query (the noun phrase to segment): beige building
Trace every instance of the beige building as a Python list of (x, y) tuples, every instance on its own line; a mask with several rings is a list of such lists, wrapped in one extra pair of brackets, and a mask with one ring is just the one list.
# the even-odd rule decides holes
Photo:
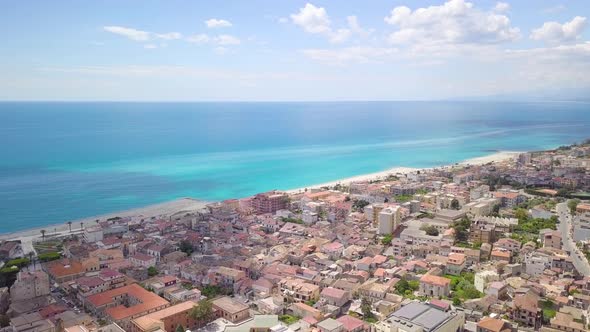
[(214, 308), (218, 310), (218, 316), (222, 318), (226, 319), (234, 323), (240, 322), (250, 318), (249, 307), (246, 305), (231, 298), (226, 296), (213, 300), (212, 304)]
[(393, 233), (395, 229), (399, 226), (400, 218), (400, 210), (398, 206), (388, 207), (383, 209), (378, 215), (378, 230), (379, 234), (384, 235)]
[(279, 283), (279, 288), (284, 297), (286, 302), (304, 302), (312, 300), (318, 300), (320, 296), (320, 287), (316, 285), (305, 282), (299, 279), (291, 278), (284, 278)]
[(48, 295), (50, 292), (49, 278), (46, 272), (40, 271), (28, 272), (22, 271), (17, 274), (17, 279), (10, 289), (10, 293), (12, 302), (15, 302), (29, 300), (38, 297)]
[(445, 297), (449, 295), (450, 291), (450, 281), (452, 280), (443, 277), (427, 274), (420, 279), (419, 292), (424, 295), (431, 297)]

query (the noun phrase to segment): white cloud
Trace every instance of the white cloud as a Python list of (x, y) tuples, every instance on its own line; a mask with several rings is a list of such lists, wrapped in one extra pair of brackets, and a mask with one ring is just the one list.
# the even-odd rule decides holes
[[(405, 6), (395, 7), (388, 16), (384, 19), (386, 23), (398, 27), (389, 37), (389, 41), (393, 43), (457, 44), (490, 44), (516, 40), (520, 37), (520, 29), (511, 26), (510, 18), (494, 10), (490, 11), (483, 11), (474, 7), (472, 3), (461, 0), (450, 0), (441, 5), (412, 10)], [(501, 8), (506, 6), (500, 4)]]
[(509, 10), (510, 9), (510, 5), (508, 3), (502, 2), (498, 2), (494, 8), (495, 11), (498, 12), (505, 12)]
[(123, 36), (129, 39), (137, 41), (146, 41), (150, 39), (150, 33), (148, 32), (135, 29), (118, 26), (106, 26), (102, 28), (105, 29), (104, 30), (118, 35)]
[(161, 39), (168, 40), (177, 40), (182, 38), (182, 34), (178, 32), (169, 32), (171, 33), (157, 34), (156, 33), (156, 37)]
[(321, 7), (317, 7), (312, 4), (308, 3), (302, 8), (300, 8), (299, 12), (290, 16), (293, 23), (301, 27), (305, 31), (309, 33), (322, 35), (328, 38), (331, 43), (341, 43), (349, 40), (351, 36), (356, 35), (363, 37), (367, 37), (373, 30), (366, 30), (361, 27), (356, 16), (349, 16), (346, 18), (348, 27), (334, 28), (325, 8)]
[(279, 19), (278, 17), (278, 22), (282, 24), (285, 24), (289, 22), (289, 19), (286, 17), (280, 17)]
[(209, 28), (220, 28), (231, 27), (232, 25), (232, 23), (228, 21), (223, 19), (218, 19), (212, 18), (210, 19), (205, 21), (206, 26)]
[(158, 48), (158, 46), (154, 44), (145, 44), (144, 47), (146, 49), (154, 49)]
[(576, 16), (571, 21), (561, 24), (557, 22), (546, 22), (539, 28), (533, 30), (530, 36), (531, 39), (536, 40), (540, 40), (552, 43), (556, 43), (574, 41), (580, 39), (582, 33), (587, 24), (587, 19), (584, 17)]
[(239, 39), (233, 36), (225, 34), (221, 35), (220, 35), (215, 38), (215, 42), (219, 45), (238, 45), (242, 42)]
[(293, 14), (290, 16), (294, 24), (298, 25), (304, 29), (307, 32), (315, 34), (322, 34), (331, 32), (331, 22), (329, 18), (325, 9), (321, 7), (317, 7), (312, 4), (308, 3), (304, 7), (300, 9), (299, 13)]
[(187, 37), (186, 40), (187, 41), (191, 43), (200, 44), (204, 44), (209, 42), (211, 38), (208, 35), (204, 34), (195, 34), (197, 35), (192, 35)]

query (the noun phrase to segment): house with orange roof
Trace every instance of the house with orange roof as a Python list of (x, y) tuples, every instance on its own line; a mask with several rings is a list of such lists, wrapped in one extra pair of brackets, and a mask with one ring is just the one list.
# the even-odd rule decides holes
[(85, 268), (79, 261), (71, 259), (62, 259), (49, 263), (46, 268), (48, 274), (55, 282), (60, 283), (67, 281), (71, 281), (84, 275), (86, 271)]
[(427, 274), (422, 276), (420, 280), (419, 291), (422, 294), (431, 297), (439, 297), (448, 296), (450, 292), (450, 279), (434, 275)]
[(131, 329), (131, 320), (144, 315), (160, 310), (169, 306), (169, 302), (152, 292), (146, 290), (137, 284), (133, 284), (89, 296), (84, 306), (95, 316), (101, 318), (107, 318), (117, 323), (126, 330)]
[(509, 263), (510, 263), (511, 257), (511, 252), (507, 250), (495, 249), (491, 251), (491, 260), (499, 261), (503, 261)]
[(199, 322), (190, 317), (190, 312), (197, 303), (192, 301), (186, 301), (154, 312), (134, 319), (132, 321), (130, 332), (150, 332), (160, 330), (167, 332), (174, 332), (179, 325), (187, 329), (192, 329), (204, 324)]
[(489, 317), (485, 317), (477, 323), (476, 332), (512, 332), (513, 330), (511, 326), (508, 322), (498, 319)]

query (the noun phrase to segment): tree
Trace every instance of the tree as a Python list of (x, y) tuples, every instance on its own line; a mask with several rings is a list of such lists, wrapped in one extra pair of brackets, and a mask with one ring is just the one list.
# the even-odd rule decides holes
[(371, 303), (370, 302), (367, 297), (363, 297), (361, 301), (361, 310), (363, 314), (363, 317), (364, 319), (368, 319), (373, 318), (372, 307)]
[(81, 231), (82, 230), (84, 229), (84, 222), (80, 222)]
[(157, 269), (155, 268), (157, 267), (151, 266), (150, 266), (147, 271), (148, 271), (148, 276), (152, 277), (157, 275), (159, 273)]
[(180, 242), (179, 246), (180, 250), (190, 256), (194, 250), (194, 248), (192, 244), (188, 241), (186, 240), (184, 240)]
[(569, 200), (567, 204), (570, 211), (571, 215), (574, 215), (576, 211), (577, 207), (580, 202), (580, 200), (578, 199), (571, 199), (573, 200)]
[(178, 325), (176, 329), (175, 328), (175, 332), (184, 332), (186, 331), (184, 327), (182, 325)]
[(72, 230), (71, 229), (72, 223), (73, 222), (69, 221), (67, 223), (69, 227), (69, 231), (71, 234)]
[(427, 235), (432, 236), (437, 236), (439, 235), (439, 231), (438, 230), (435, 226), (427, 224), (423, 226), (422, 225), (421, 229), (426, 232)]
[(200, 321), (208, 321), (213, 318), (213, 312), (212, 301), (207, 299), (208, 300), (203, 300), (193, 307), (194, 308), (190, 311), (189, 316), (195, 320)]
[(468, 239), (470, 226), (471, 226), (471, 221), (468, 217), (464, 217), (459, 220), (453, 223), (452, 226), (455, 232), (455, 238), (457, 242), (461, 242), (466, 243)]
[(456, 199), (454, 199), (452, 200), (450, 205), (451, 209), (455, 210), (459, 210), (460, 206), (459, 201)]
[(354, 211), (363, 212), (365, 207), (370, 204), (368, 201), (362, 200), (355, 200), (352, 205), (353, 212)]
[(45, 238), (46, 230), (43, 229), (40, 231), (42, 235), (42, 239), (44, 243)]
[(391, 242), (393, 238), (392, 234), (385, 234), (381, 241), (383, 245), (391, 245)]

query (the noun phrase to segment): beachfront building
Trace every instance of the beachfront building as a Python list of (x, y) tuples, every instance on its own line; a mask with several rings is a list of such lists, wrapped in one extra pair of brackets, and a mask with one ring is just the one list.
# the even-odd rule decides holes
[(287, 194), (282, 192), (276, 191), (269, 191), (271, 192), (262, 193), (255, 195), (251, 200), (251, 207), (259, 213), (274, 213), (278, 210), (287, 208), (288, 203), (289, 199)]

